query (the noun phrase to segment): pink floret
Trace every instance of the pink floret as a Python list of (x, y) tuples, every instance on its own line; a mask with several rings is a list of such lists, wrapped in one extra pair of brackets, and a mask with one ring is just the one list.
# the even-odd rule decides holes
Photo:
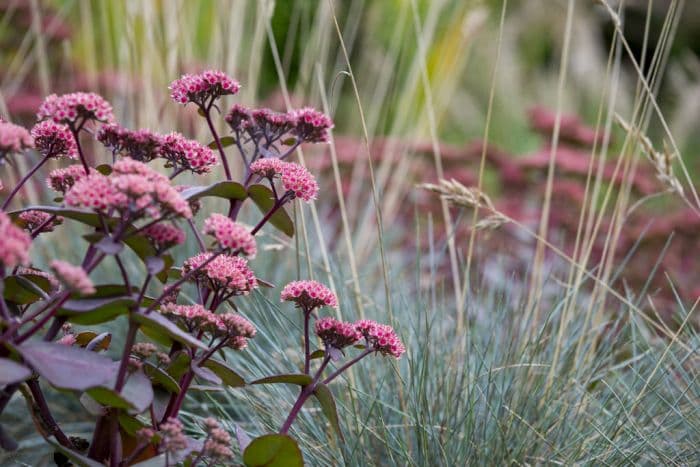
[(319, 188), (314, 176), (304, 167), (298, 164), (284, 161), (274, 158), (264, 158), (256, 161), (250, 166), (251, 172), (263, 177), (271, 179), (279, 176), (285, 191), (290, 192), (296, 197), (308, 202), (316, 198)]
[(158, 223), (148, 227), (142, 231), (142, 234), (150, 240), (158, 251), (162, 251), (185, 242), (185, 233), (180, 229), (168, 223)]
[(290, 113), (295, 122), (295, 126), (292, 133), (305, 142), (316, 143), (327, 142), (329, 138), (328, 131), (334, 127), (333, 122), (327, 115), (312, 108), (308, 107), (296, 110)]
[(215, 258), (203, 268), (197, 269), (211, 257), (212, 253), (201, 253), (190, 258), (183, 263), (183, 272), (186, 273), (198, 269), (194, 274), (194, 279), (203, 285), (209, 286), (214, 289), (225, 289), (229, 294), (240, 295), (248, 294), (251, 290), (258, 287), (258, 282), (253, 272), (248, 266), (247, 260), (238, 256), (220, 255)]
[(342, 349), (357, 342), (362, 336), (356, 329), (353, 323), (343, 322), (330, 317), (325, 317), (315, 321), (315, 331), (326, 347), (332, 347), (338, 349)]
[(196, 141), (188, 139), (179, 133), (174, 132), (162, 137), (160, 150), (161, 156), (168, 161), (167, 167), (172, 167), (178, 170), (188, 170), (197, 174), (201, 174), (210, 172), (211, 168), (217, 164), (217, 157), (211, 149), (202, 145)]
[(17, 152), (34, 147), (33, 139), (25, 128), (8, 122), (0, 121), (0, 156), (3, 153)]
[(372, 320), (359, 320), (354, 324), (355, 328), (365, 339), (369, 349), (384, 355), (390, 355), (398, 359), (405, 352), (405, 348), (401, 341), (392, 327), (388, 325), (378, 323)]
[[(54, 170), (50, 172), (46, 182), (48, 187), (56, 191), (64, 193), (70, 189), (77, 181), (86, 176), (85, 170), (83, 166), (79, 164), (76, 164), (68, 167)], [(90, 169), (90, 174), (98, 174), (94, 169)]]

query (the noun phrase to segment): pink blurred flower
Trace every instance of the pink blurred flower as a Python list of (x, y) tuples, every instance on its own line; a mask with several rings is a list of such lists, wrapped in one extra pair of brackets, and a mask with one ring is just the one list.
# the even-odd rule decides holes
[(29, 262), (29, 249), (31, 245), (31, 239), (28, 234), (14, 224), (10, 218), (4, 211), (0, 211), (0, 266), (11, 269), (20, 264), (24, 265)]
[(305, 309), (305, 311), (309, 311), (315, 308), (326, 306), (336, 308), (338, 307), (338, 302), (334, 293), (324, 285), (318, 282), (310, 280), (305, 280), (301, 281), (294, 281), (287, 284), (283, 289), (281, 293), (281, 301), (293, 301), (300, 307)]
[(228, 217), (218, 213), (213, 213), (210, 217), (205, 220), (203, 233), (214, 237), (221, 248), (235, 252), (239, 251), (246, 256), (253, 257), (257, 254), (257, 250), (255, 238), (250, 233), (248, 229), (242, 225), (237, 223)]
[(50, 219), (53, 217), (52, 221), (42, 227), (41, 232), (49, 232), (53, 231), (55, 227), (63, 223), (63, 217), (59, 216), (54, 216), (46, 212), (35, 210), (30, 210), (20, 213), (19, 218), (25, 229), (31, 233), (37, 229)]
[(156, 224), (151, 225), (142, 231), (142, 235), (146, 236), (152, 243), (157, 251), (161, 252), (177, 245), (183, 244), (185, 240), (185, 233), (180, 229), (168, 223), (161, 222)]
[(33, 140), (28, 131), (24, 127), (0, 120), (0, 157), (7, 153), (14, 153), (22, 151), (29, 148), (33, 148), (34, 146)]
[(73, 265), (67, 262), (59, 260), (55, 260), (51, 262), (51, 267), (58, 279), (70, 290), (75, 291), (83, 295), (89, 295), (95, 293), (96, 290), (90, 278), (82, 267)]
[[(46, 182), (48, 187), (56, 191), (64, 193), (70, 189), (77, 181), (86, 176), (85, 170), (83, 166), (79, 164), (75, 164), (68, 167), (54, 170), (50, 172)], [(90, 174), (98, 174), (94, 169), (90, 169)]]

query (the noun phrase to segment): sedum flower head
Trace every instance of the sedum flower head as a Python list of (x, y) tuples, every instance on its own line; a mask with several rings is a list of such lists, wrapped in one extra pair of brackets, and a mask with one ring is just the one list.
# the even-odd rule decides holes
[(7, 153), (16, 153), (34, 147), (33, 139), (28, 131), (24, 127), (0, 120), (0, 156), (1, 156)]
[[(79, 164), (75, 164), (67, 167), (66, 168), (56, 169), (50, 172), (46, 182), (48, 187), (53, 190), (59, 192), (64, 193), (70, 189), (76, 182), (87, 175), (83, 166)], [(90, 174), (97, 174), (98, 172), (91, 168), (90, 170)]]
[(310, 201), (316, 198), (319, 188), (314, 176), (304, 167), (296, 163), (288, 162), (275, 158), (264, 158), (258, 160), (251, 164), (250, 168), (251, 172), (260, 176), (271, 179), (279, 176), (286, 192), (291, 194), (306, 201)]
[(318, 143), (327, 142), (329, 137), (328, 131), (334, 127), (333, 122), (327, 115), (312, 108), (307, 107), (301, 109), (295, 110), (291, 112), (291, 117), (295, 120), (295, 125), (291, 132), (301, 140), (305, 142)]
[(210, 172), (211, 168), (217, 164), (217, 157), (211, 149), (202, 145), (196, 141), (185, 138), (182, 134), (174, 132), (162, 137), (160, 150), (161, 156), (167, 160), (166, 167), (171, 167), (178, 171), (187, 170), (197, 174), (201, 174)]
[(225, 120), (234, 131), (240, 131), (248, 129), (253, 125), (252, 116), (252, 110), (240, 104), (234, 104), (228, 113), (225, 117)]
[(75, 266), (67, 262), (59, 260), (55, 260), (51, 262), (51, 267), (57, 277), (69, 290), (77, 292), (83, 295), (89, 295), (95, 293), (96, 290), (92, 282), (83, 268), (79, 266)]
[(185, 104), (191, 102), (202, 106), (207, 105), (209, 101), (224, 95), (236, 94), (240, 88), (240, 84), (235, 80), (231, 78), (221, 71), (215, 70), (208, 70), (198, 74), (186, 74), (171, 83), (169, 87), (171, 93), (171, 97), (176, 103)]
[(170, 183), (167, 177), (153, 170), (145, 164), (129, 158), (125, 158), (116, 162), (113, 167), (113, 172), (108, 176), (97, 173), (82, 178), (75, 183), (65, 196), (66, 205), (77, 207), (82, 207), (102, 211), (113, 209), (123, 214), (128, 214), (132, 219), (146, 215), (156, 219), (171, 215), (190, 218), (192, 213), (188, 203)]
[(325, 317), (315, 321), (315, 331), (319, 338), (323, 341), (325, 346), (334, 348), (339, 350), (356, 343), (362, 336), (356, 329), (354, 324), (340, 321), (330, 317)]
[(283, 289), (281, 293), (281, 297), (282, 301), (290, 301), (295, 302), (297, 306), (307, 311), (320, 307), (325, 306), (336, 308), (338, 307), (338, 302), (334, 293), (324, 285), (318, 282), (310, 280), (305, 280), (301, 281), (294, 281), (287, 284)]
[(169, 303), (161, 308), (160, 312), (164, 315), (176, 321), (178, 321), (191, 331), (202, 331), (208, 333), (223, 332), (223, 327), (217, 316), (212, 312), (201, 305), (197, 304), (193, 305), (180, 305), (173, 303)]
[[(258, 287), (258, 282), (252, 270), (248, 267), (248, 263), (246, 259), (236, 256), (232, 256), (223, 254), (218, 256), (206, 265), (197, 271), (193, 276), (194, 280), (200, 284), (215, 290), (224, 289), (228, 294), (235, 295), (244, 295), (249, 293), (253, 289)], [(183, 265), (183, 272), (185, 273), (197, 269), (211, 257), (212, 253), (201, 253), (186, 260)]]
[(210, 464), (215, 465), (221, 464), (230, 465), (233, 458), (233, 453), (229, 446), (232, 442), (231, 436), (220, 425), (215, 419), (208, 417), (203, 422), (204, 427), (207, 434), (207, 438), (202, 448), (202, 455), (208, 459)]
[(96, 135), (96, 139), (115, 154), (119, 154), (130, 157), (137, 161), (148, 162), (154, 159), (160, 155), (161, 140), (161, 136), (146, 129), (132, 130), (127, 129), (117, 124), (110, 124), (101, 126)]
[(356, 329), (366, 340), (368, 348), (378, 353), (385, 355), (390, 355), (398, 359), (405, 352), (405, 348), (401, 341), (392, 327), (388, 325), (378, 323), (372, 320), (359, 320), (354, 325)]
[(31, 130), (31, 134), (34, 139), (34, 143), (36, 148), (39, 153), (46, 157), (59, 157), (63, 156), (72, 159), (77, 159), (79, 155), (76, 142), (70, 130), (66, 125), (60, 124), (50, 120), (46, 120), (35, 125)]
[(111, 105), (103, 98), (96, 93), (76, 92), (59, 96), (55, 94), (49, 95), (40, 106), (37, 116), (38, 120), (45, 120), (50, 119), (57, 123), (69, 124), (73, 124), (80, 120), (94, 120), (107, 123), (114, 121), (114, 117)]
[(160, 434), (162, 438), (161, 443), (161, 449), (169, 453), (175, 453), (179, 451), (185, 450), (188, 446), (187, 438), (184, 433), (183, 424), (177, 419), (172, 417), (160, 425)]
[(157, 251), (161, 252), (177, 245), (183, 244), (185, 240), (185, 233), (180, 229), (171, 224), (162, 222), (148, 226), (142, 231), (142, 235), (148, 238), (154, 246)]
[(4, 211), (0, 211), (0, 267), (11, 269), (19, 265), (26, 265), (29, 260), (28, 250), (31, 244), (31, 238), (27, 233), (13, 223), (9, 216)]
[(240, 251), (245, 256), (253, 257), (257, 254), (256, 240), (246, 227), (219, 213), (213, 213), (205, 220), (203, 233), (214, 237), (221, 248), (227, 250), (234, 252)]
[(55, 227), (63, 223), (63, 217), (59, 216), (54, 216), (45, 212), (36, 210), (23, 211), (19, 216), (20, 223), (27, 231), (32, 232), (41, 227), (41, 231), (40, 233), (53, 231)]

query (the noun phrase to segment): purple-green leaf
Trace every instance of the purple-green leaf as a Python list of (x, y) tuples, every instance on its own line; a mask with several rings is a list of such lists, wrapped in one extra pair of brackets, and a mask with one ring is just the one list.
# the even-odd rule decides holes
[(331, 426), (337, 434), (340, 439), (344, 442), (344, 438), (340, 426), (335, 401), (331, 391), (326, 385), (319, 383), (315, 388), (313, 394), (320, 403), (323, 413), (328, 420)]
[[(267, 214), (272, 208), (275, 202), (273, 192), (264, 185), (256, 184), (248, 187), (248, 195), (258, 207), (263, 214)], [(290, 237), (294, 237), (294, 224), (287, 212), (281, 207), (272, 215), (269, 221), (272, 225)]]
[(302, 467), (304, 464), (302, 453), (297, 444), (292, 438), (284, 434), (269, 434), (257, 438), (250, 442), (243, 453), (243, 461), (246, 467)]
[(7, 358), (0, 358), (0, 387), (7, 385), (23, 381), (29, 378), (32, 373), (30, 369), (23, 365)]
[(143, 326), (191, 347), (197, 347), (205, 350), (209, 348), (202, 342), (184, 330), (180, 328), (174, 323), (170, 321), (164, 316), (156, 312), (152, 312), (148, 314), (141, 312), (133, 313), (133, 319)]
[(293, 384), (301, 386), (306, 386), (312, 382), (311, 376), (304, 374), (282, 374), (259, 379), (249, 383), (254, 385), (261, 384), (275, 384), (280, 383)]
[(219, 377), (220, 377), (224, 384), (233, 388), (238, 387), (242, 387), (246, 385), (245, 380), (237, 373), (222, 361), (212, 358), (208, 358), (202, 365), (210, 370)]
[(48, 342), (27, 342), (15, 348), (27, 363), (38, 373), (54, 386), (59, 388), (83, 391), (106, 383), (115, 376), (116, 372), (112, 360), (96, 353), (79, 348)]

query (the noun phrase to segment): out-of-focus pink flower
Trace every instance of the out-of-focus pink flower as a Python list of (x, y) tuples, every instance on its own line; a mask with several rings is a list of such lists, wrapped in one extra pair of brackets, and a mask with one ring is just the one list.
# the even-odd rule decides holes
[(235, 252), (239, 251), (246, 256), (253, 257), (257, 254), (257, 250), (255, 238), (250, 233), (248, 229), (242, 225), (237, 223), (228, 217), (218, 213), (213, 213), (210, 217), (205, 220), (203, 233), (214, 237), (221, 248)]
[(161, 252), (174, 246), (182, 244), (185, 240), (185, 235), (182, 230), (168, 223), (161, 222), (156, 224), (151, 225), (142, 231), (142, 234), (148, 238), (152, 243), (157, 251)]
[(162, 439), (160, 447), (165, 451), (173, 454), (186, 449), (188, 445), (187, 438), (184, 433), (183, 424), (176, 418), (172, 417), (160, 425), (160, 432)]
[(26, 265), (29, 260), (29, 249), (31, 245), (31, 238), (27, 233), (13, 223), (9, 216), (4, 211), (0, 211), (0, 266), (11, 269), (18, 265)]
[(96, 139), (115, 154), (121, 154), (142, 162), (149, 162), (160, 155), (161, 140), (162, 136), (152, 132), (146, 129), (132, 130), (127, 129), (117, 124), (110, 124), (101, 126), (96, 135)]
[(169, 87), (172, 99), (177, 103), (184, 104), (191, 102), (201, 106), (208, 105), (210, 100), (215, 99), (221, 96), (234, 94), (238, 92), (240, 88), (239, 83), (222, 72), (217, 70), (208, 70), (198, 74), (186, 74), (171, 83)]
[(296, 120), (292, 114), (275, 112), (269, 109), (259, 109), (253, 110), (251, 114), (252, 119), (258, 132), (269, 141), (274, 141), (292, 129), (296, 125)]
[(333, 122), (327, 115), (312, 108), (308, 107), (296, 110), (290, 113), (291, 117), (294, 121), (295, 125), (291, 132), (301, 140), (305, 142), (314, 143), (320, 143), (327, 142), (329, 137), (328, 131), (334, 127)]
[(393, 328), (388, 325), (378, 323), (372, 320), (360, 320), (355, 323), (355, 328), (366, 340), (369, 349), (384, 355), (390, 355), (398, 359), (405, 352), (405, 348)]
[(80, 120), (94, 120), (107, 123), (114, 121), (114, 117), (111, 105), (103, 98), (96, 93), (76, 92), (59, 96), (55, 94), (47, 96), (39, 108), (37, 116), (38, 120), (43, 120), (50, 119), (57, 123), (72, 124)]
[(67, 262), (59, 260), (55, 260), (51, 262), (51, 267), (58, 279), (69, 289), (77, 292), (83, 295), (89, 295), (95, 293), (96, 290), (90, 278), (82, 267), (73, 265)]
[(283, 289), (281, 293), (281, 301), (293, 301), (300, 307), (308, 311), (319, 307), (326, 306), (336, 308), (338, 307), (338, 302), (334, 293), (324, 285), (318, 282), (310, 280), (305, 280), (301, 281), (294, 281), (287, 284)]
[(76, 338), (74, 334), (66, 334), (56, 341), (56, 343), (63, 345), (69, 346), (73, 346), (76, 342)]
[(291, 192), (295, 197), (303, 199), (305, 201), (310, 201), (316, 198), (319, 188), (314, 176), (304, 167), (298, 164), (284, 161), (274, 158), (264, 158), (258, 160), (251, 164), (250, 169), (252, 173), (271, 179), (279, 175), (286, 192)]
[(8, 153), (15, 153), (34, 147), (33, 139), (28, 131), (24, 127), (0, 120), (0, 157)]
[[(244, 295), (249, 293), (253, 289), (258, 287), (258, 282), (252, 270), (248, 267), (248, 263), (246, 259), (236, 256), (231, 256), (223, 254), (218, 256), (205, 266), (197, 271), (193, 276), (194, 280), (201, 284), (213, 289), (225, 289), (228, 294), (237, 295)], [(201, 253), (186, 260), (183, 265), (183, 272), (188, 273), (193, 270), (197, 269), (211, 257), (212, 253)]]
[[(64, 218), (60, 216), (54, 216), (46, 212), (35, 210), (23, 211), (19, 216), (20, 221), (25, 229), (31, 233), (43, 225), (40, 233), (53, 231), (55, 227), (63, 223)], [(52, 221), (44, 225), (44, 223), (50, 220)]]
[(223, 464), (228, 465), (232, 463), (233, 453), (229, 446), (232, 444), (231, 436), (223, 429), (215, 419), (210, 417), (204, 420), (204, 425), (207, 435), (207, 439), (203, 446), (202, 453), (204, 457), (208, 459), (210, 464), (215, 465)]
[(256, 330), (252, 323), (238, 313), (226, 313), (218, 316), (222, 324), (226, 330), (229, 336), (233, 337), (236, 336), (240, 336), (248, 338), (253, 338), (256, 334)]
[(197, 174), (201, 174), (210, 172), (211, 168), (217, 164), (217, 158), (211, 149), (193, 140), (189, 140), (179, 133), (174, 132), (161, 137), (161, 156), (168, 161), (165, 167), (173, 167), (176, 171), (187, 170)]
[(58, 157), (63, 156), (76, 160), (79, 156), (77, 145), (68, 127), (64, 125), (56, 123), (50, 120), (46, 120), (38, 123), (31, 130), (31, 134), (34, 139), (34, 143), (36, 148), (39, 153), (46, 157)]
[[(64, 193), (70, 189), (77, 181), (86, 176), (85, 170), (83, 166), (79, 164), (75, 164), (68, 167), (54, 170), (50, 172), (46, 182), (49, 188), (59, 192)], [(98, 174), (94, 169), (90, 169), (90, 174)]]
[(142, 343), (137, 343), (133, 345), (131, 350), (132, 354), (135, 354), (143, 358), (148, 358), (157, 351), (157, 347), (153, 343), (141, 342)]
[(342, 349), (357, 342), (362, 336), (356, 329), (354, 324), (340, 321), (330, 317), (325, 317), (315, 321), (315, 331), (326, 347), (332, 347), (338, 349)]

